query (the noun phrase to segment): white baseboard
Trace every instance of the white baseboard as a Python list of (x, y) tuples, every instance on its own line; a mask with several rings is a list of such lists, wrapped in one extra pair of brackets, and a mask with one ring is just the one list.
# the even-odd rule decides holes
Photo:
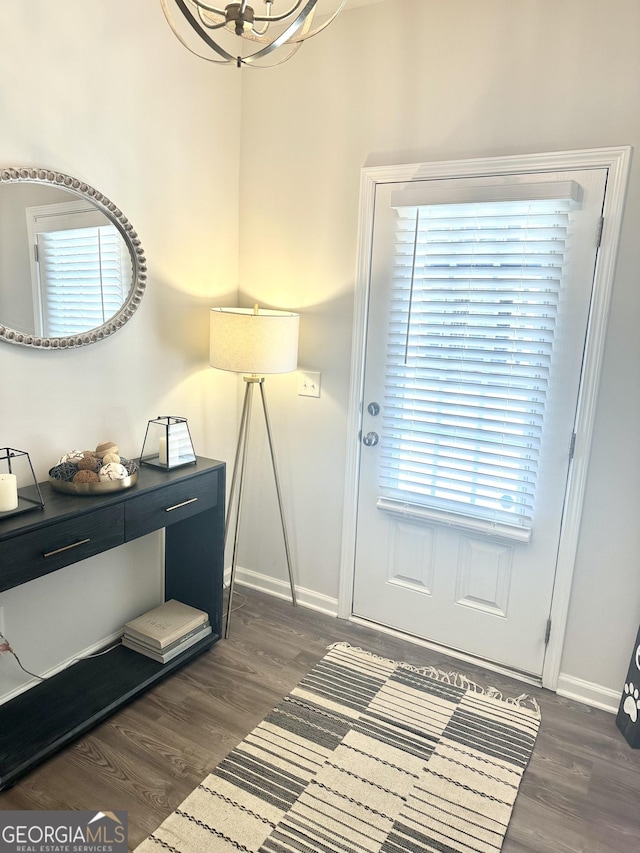
[(616, 714), (618, 710), (621, 693), (601, 685), (583, 680), (560, 672), (556, 691), (558, 695)]
[[(291, 590), (288, 582), (279, 580), (238, 566), (236, 570), (236, 584), (249, 587), (286, 600), (291, 600)], [(296, 585), (296, 600), (299, 605), (336, 617), (338, 612), (338, 603), (337, 598), (333, 598)], [(230, 569), (226, 569), (225, 574), (225, 583), (228, 584), (230, 576)]]

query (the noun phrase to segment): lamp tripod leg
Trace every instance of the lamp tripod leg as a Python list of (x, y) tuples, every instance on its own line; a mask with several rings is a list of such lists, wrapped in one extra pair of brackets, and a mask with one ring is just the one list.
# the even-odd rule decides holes
[[(238, 463), (240, 459), (237, 506), (234, 533), (230, 580), (224, 635), (225, 640), (229, 638), (230, 623), (237, 565), (239, 533), (243, 501), (243, 497), (249, 430), (250, 424), (253, 383), (247, 383), (244, 402), (235, 463), (232, 481), (232, 493), (234, 492)], [(227, 527), (232, 511), (232, 504), (230, 498), (227, 521)]]
[(267, 407), (264, 386), (264, 382), (260, 381), (259, 384), (267, 434), (275, 482), (284, 542), (286, 559), (289, 577), (292, 601), (293, 605), (297, 605), (296, 595), (289, 546), (282, 500), (278, 474), (270, 424)]
[(247, 431), (248, 411), (251, 405), (249, 383), (246, 383), (240, 424), (234, 462), (232, 478), (230, 489), (227, 515), (226, 516), (224, 536), (224, 544), (226, 545), (232, 512), (237, 479), (240, 468), (239, 463), (244, 442), (244, 436)]

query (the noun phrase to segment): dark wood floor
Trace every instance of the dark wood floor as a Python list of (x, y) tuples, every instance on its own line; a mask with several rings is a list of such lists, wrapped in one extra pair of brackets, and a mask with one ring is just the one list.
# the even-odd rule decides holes
[(0, 795), (0, 809), (50, 809), (127, 810), (129, 817), (129, 837), (131, 850), (165, 818), (203, 778), (323, 656), (329, 643), (344, 640), (390, 658), (462, 672), (480, 684), (496, 686), (507, 696), (517, 696), (525, 690), (535, 695), (542, 709), (542, 725), (531, 762), (526, 772), (503, 849), (504, 853), (635, 853), (640, 850), (640, 750), (632, 750), (614, 725), (614, 716), (440, 655), (361, 626), (319, 614), (249, 590), (246, 605), (233, 614), (231, 636), (52, 759)]

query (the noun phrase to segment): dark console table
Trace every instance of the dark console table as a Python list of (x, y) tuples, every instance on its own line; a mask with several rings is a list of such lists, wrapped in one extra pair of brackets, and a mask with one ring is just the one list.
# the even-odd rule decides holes
[(165, 529), (165, 600), (174, 598), (208, 612), (213, 633), (164, 665), (121, 646), (104, 655), (79, 661), (0, 707), (0, 790), (12, 784), (17, 778), (211, 646), (220, 638), (222, 613), (225, 463), (198, 457), (196, 464), (167, 472), (142, 466), (137, 484), (130, 489), (96, 496), (78, 496), (54, 492), (48, 483), (40, 484), (46, 507), (22, 514), (0, 518), (0, 592), (14, 587), (159, 529)]

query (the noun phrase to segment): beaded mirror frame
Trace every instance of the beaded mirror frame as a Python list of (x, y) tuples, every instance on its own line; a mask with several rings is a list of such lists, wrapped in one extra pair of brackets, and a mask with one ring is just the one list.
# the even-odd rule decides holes
[(86, 183), (68, 175), (53, 170), (29, 168), (5, 168), (0, 170), (0, 192), (3, 184), (30, 183), (50, 186), (67, 191), (80, 198), (87, 200), (117, 228), (129, 252), (132, 266), (132, 278), (129, 293), (118, 311), (101, 325), (73, 335), (50, 337), (11, 328), (0, 320), (0, 341), (45, 350), (63, 350), (88, 345), (105, 339), (120, 329), (132, 316), (139, 306), (146, 286), (146, 260), (138, 235), (120, 209), (104, 195)]

